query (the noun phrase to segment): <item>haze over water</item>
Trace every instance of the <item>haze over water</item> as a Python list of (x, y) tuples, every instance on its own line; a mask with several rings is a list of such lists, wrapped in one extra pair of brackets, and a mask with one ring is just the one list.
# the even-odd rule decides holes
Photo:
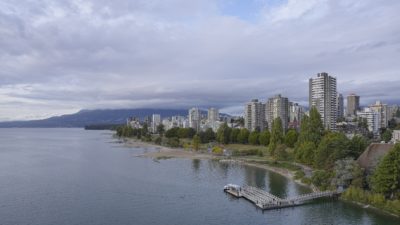
[(147, 224), (230, 224), (347, 224), (383, 224), (388, 225), (400, 223), (398, 219), (352, 205), (338, 201), (321, 201), (298, 207), (263, 212), (243, 199), (235, 199), (223, 193), (222, 188), (226, 183), (246, 184), (259, 187), (281, 197), (292, 196), (310, 191), (279, 175), (260, 169), (246, 166), (223, 164), (216, 161), (181, 159), (155, 160), (135, 156), (146, 151), (153, 151), (153, 148), (127, 148), (112, 136), (112, 131), (85, 131), (81, 129), (0, 129), (0, 225), (22, 224), (45, 225), (102, 224), (106, 225)]

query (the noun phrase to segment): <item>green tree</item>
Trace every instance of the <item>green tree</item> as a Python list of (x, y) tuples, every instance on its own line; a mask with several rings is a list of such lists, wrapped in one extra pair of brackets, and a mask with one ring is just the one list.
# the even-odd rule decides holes
[(388, 123), (388, 128), (392, 130), (395, 129), (396, 129), (397, 124), (398, 125), (396, 120), (397, 119), (393, 118), (389, 120)]
[(147, 123), (143, 124), (143, 125), (141, 129), (141, 135), (143, 136), (147, 136), (148, 132), (149, 134), (148, 127)]
[(297, 141), (298, 137), (298, 133), (293, 129), (291, 129), (286, 133), (285, 138), (285, 144), (289, 147), (293, 148), (295, 144)]
[(379, 163), (375, 171), (372, 176), (371, 181), (372, 190), (377, 193), (385, 194), (387, 197), (393, 197), (394, 193), (398, 192), (400, 188), (400, 144), (396, 144), (382, 159)]
[(213, 130), (211, 129), (213, 128), (207, 128), (205, 132), (204, 133), (205, 138), (204, 143), (207, 143), (215, 140), (216, 137), (214, 136), (216, 136)]
[(359, 157), (365, 150), (367, 148), (368, 144), (367, 139), (360, 135), (354, 135), (350, 142), (349, 151), (350, 149), (349, 155), (355, 159)]
[(247, 128), (242, 128), (239, 133), (238, 138), (237, 138), (239, 143), (246, 144), (248, 142), (248, 138), (250, 133), (249, 130), (245, 129)]
[(201, 140), (199, 136), (200, 135), (194, 135), (193, 139), (192, 140), (192, 145), (194, 150), (198, 151), (200, 147)]
[(316, 149), (315, 143), (310, 141), (306, 141), (302, 143), (298, 145), (298, 146), (295, 150), (295, 157), (296, 161), (309, 165), (312, 165), (314, 161), (314, 156)]
[(336, 160), (344, 158), (349, 155), (349, 141), (346, 136), (342, 133), (334, 132), (330, 132), (324, 136), (320, 143), (314, 156), (314, 165), (318, 168), (331, 168)]
[(188, 138), (188, 130), (189, 132), (188, 128), (178, 128), (177, 131), (177, 136), (180, 138)]
[(222, 144), (229, 144), (231, 131), (232, 129), (228, 127), (227, 123), (224, 123), (218, 128), (217, 133), (217, 141)]
[(259, 137), (259, 141), (260, 145), (264, 146), (268, 146), (269, 144), (269, 140), (270, 142), (271, 135), (269, 131), (270, 130), (264, 130), (264, 131), (260, 133)]
[(312, 183), (316, 186), (322, 190), (325, 190), (329, 188), (330, 187), (330, 183), (332, 175), (330, 172), (323, 170), (318, 170), (314, 172), (311, 178)]
[(286, 150), (287, 146), (283, 144), (278, 144), (275, 150), (274, 149), (274, 154), (277, 160), (287, 160), (289, 156), (288, 152)]
[(368, 123), (367, 118), (359, 117), (358, 120), (358, 126), (359, 128), (368, 129)]
[(168, 138), (167, 141), (167, 145), (171, 147), (178, 148), (176, 147), (180, 147), (180, 141), (178, 137), (171, 137), (173, 138)]
[(159, 137), (157, 137), (154, 141), (155, 144), (160, 145), (162, 144), (162, 139), (159, 135)]
[(195, 129), (190, 127), (191, 128), (180, 128), (183, 129), (187, 129), (187, 138), (193, 138), (196, 133), (196, 130)]
[(272, 127), (270, 142), (270, 144), (269, 146), (271, 155), (274, 155), (274, 152), (277, 146), (278, 145), (283, 143), (283, 134), (282, 121), (280, 117), (278, 117), (273, 120)]
[(157, 133), (162, 137), (165, 131), (165, 128), (163, 124), (161, 123), (157, 126), (156, 130), (157, 128)]
[(392, 138), (392, 131), (390, 129), (386, 129), (384, 133), (383, 131), (382, 138), (382, 140), (386, 142), (386, 143), (390, 141)]
[(238, 136), (240, 132), (240, 129), (236, 128), (235, 128), (233, 129), (232, 130), (230, 136), (230, 143), (238, 143)]
[(252, 132), (251, 132), (248, 138), (248, 140), (249, 144), (253, 145), (257, 145), (260, 143), (258, 142), (260, 133), (258, 131), (254, 131)]
[(178, 127), (173, 127), (175, 128), (172, 128), (166, 131), (165, 133), (165, 137), (169, 138), (178, 137), (178, 133), (179, 129)]
[(305, 142), (306, 141), (310, 141), (314, 143), (316, 145), (318, 145), (321, 140), (323, 135), (324, 135), (324, 127), (321, 118), (321, 116), (316, 108), (313, 106), (310, 111), (310, 116), (308, 117), (307, 115), (303, 116), (300, 127), (300, 133), (298, 139), (299, 143)]

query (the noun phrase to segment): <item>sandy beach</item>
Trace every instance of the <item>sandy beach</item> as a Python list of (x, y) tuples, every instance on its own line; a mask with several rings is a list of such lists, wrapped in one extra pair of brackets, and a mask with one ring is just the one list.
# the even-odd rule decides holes
[(157, 145), (150, 143), (140, 141), (135, 139), (129, 138), (124, 138), (125, 145), (128, 147), (137, 148), (151, 148), (155, 150), (144, 153), (138, 154), (137, 157), (146, 157), (156, 159), (180, 158), (191, 159), (210, 159), (219, 160), (220, 163), (229, 163), (240, 164), (248, 166), (252, 166), (274, 172), (294, 181), (295, 182), (300, 185), (308, 187), (314, 191), (314, 192), (319, 190), (312, 185), (304, 184), (299, 180), (294, 180), (294, 172), (287, 169), (270, 166), (268, 165), (251, 162), (244, 158), (231, 158), (223, 156), (211, 155), (213, 154), (195, 152), (190, 150), (186, 150), (182, 148), (173, 148)]

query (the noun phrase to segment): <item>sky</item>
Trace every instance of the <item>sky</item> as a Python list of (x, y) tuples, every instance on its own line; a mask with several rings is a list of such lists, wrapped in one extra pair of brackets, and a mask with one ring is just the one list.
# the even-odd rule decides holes
[(241, 114), (246, 102), (254, 98), (264, 100), (277, 94), (281, 94), (290, 100), (308, 106), (308, 79), (320, 72), (327, 72), (338, 79), (338, 91), (344, 95), (355, 93), (361, 96), (361, 104), (367, 105), (379, 100), (391, 104), (400, 102), (400, 0), (285, 0), (112, 0), (18, 0), (1, 0), (0, 5), (0, 121), (37, 119), (76, 112), (82, 109), (129, 108), (161, 108), (218, 107), (224, 113)]

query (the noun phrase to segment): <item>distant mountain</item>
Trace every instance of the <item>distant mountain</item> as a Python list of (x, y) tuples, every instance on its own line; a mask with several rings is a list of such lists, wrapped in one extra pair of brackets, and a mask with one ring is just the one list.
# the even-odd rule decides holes
[(105, 109), (101, 110), (82, 110), (77, 113), (73, 114), (59, 116), (53, 117), (47, 119), (26, 121), (20, 121), (0, 122), (0, 128), (20, 127), (33, 128), (43, 128), (66, 127), (83, 127), (87, 125), (102, 124), (125, 124), (127, 118), (133, 116), (141, 118), (141, 119), (147, 116), (151, 116), (153, 114), (159, 114), (163, 117), (168, 117), (176, 115), (186, 116), (188, 114), (188, 110), (184, 109)]

